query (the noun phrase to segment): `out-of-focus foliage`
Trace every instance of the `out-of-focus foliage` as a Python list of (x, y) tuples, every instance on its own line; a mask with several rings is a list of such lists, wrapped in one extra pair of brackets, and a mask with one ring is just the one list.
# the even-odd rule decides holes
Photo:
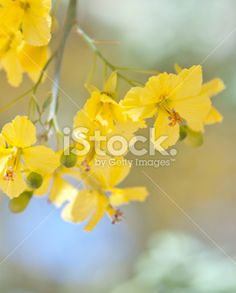
[(111, 292), (114, 293), (121, 293), (125, 292), (130, 293), (160, 293), (164, 292), (173, 293), (231, 293), (236, 292), (236, 267), (233, 259), (227, 259), (217, 251), (207, 248), (197, 240), (189, 236), (182, 233), (168, 233), (156, 234), (150, 241), (148, 250), (137, 263), (135, 276), (124, 284)]

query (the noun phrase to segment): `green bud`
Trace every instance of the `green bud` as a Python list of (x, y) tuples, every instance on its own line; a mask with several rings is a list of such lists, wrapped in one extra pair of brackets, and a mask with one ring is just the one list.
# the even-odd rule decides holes
[(180, 130), (179, 135), (180, 133), (180, 139), (179, 137), (180, 141), (181, 141), (185, 139), (187, 135), (187, 127), (185, 126), (180, 126)]
[(64, 152), (61, 156), (60, 161), (63, 166), (67, 168), (71, 168), (75, 166), (77, 162), (77, 156), (74, 154), (70, 152), (70, 154), (69, 155), (65, 155)]
[(31, 188), (33, 189), (37, 189), (42, 185), (43, 181), (43, 177), (39, 174), (35, 172), (31, 172), (28, 176), (26, 180), (27, 185)]
[(20, 194), (17, 198), (11, 199), (9, 203), (9, 209), (14, 213), (19, 213), (25, 210), (29, 203), (31, 198), (32, 198), (33, 192), (31, 191), (24, 191), (24, 192)]
[(185, 142), (186, 144), (191, 146), (193, 147), (197, 147), (202, 145), (203, 143), (203, 134), (200, 132), (196, 132), (192, 130), (189, 128), (187, 128), (187, 136), (185, 140)]

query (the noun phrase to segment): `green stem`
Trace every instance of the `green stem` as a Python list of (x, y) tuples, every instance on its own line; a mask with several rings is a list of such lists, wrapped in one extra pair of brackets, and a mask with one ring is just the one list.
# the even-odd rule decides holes
[(21, 95), (16, 98), (4, 106), (0, 109), (0, 113), (2, 113), (8, 110), (23, 99), (25, 97), (32, 92), (33, 88), (32, 88), (28, 90)]
[[(86, 33), (79, 27), (77, 27), (77, 30), (80, 35), (83, 39), (97, 56), (112, 70), (115, 71), (119, 70), (119, 68), (110, 62), (99, 50), (95, 44), (94, 40)], [(136, 86), (137, 84), (137, 83), (131, 80), (130, 80), (125, 76), (119, 72), (117, 72), (117, 76), (122, 79), (128, 83), (133, 86)]]
[(64, 26), (63, 33), (55, 63), (55, 70), (53, 83), (52, 94), (52, 100), (49, 111), (47, 122), (55, 128), (57, 133), (60, 132), (58, 126), (57, 119), (56, 119), (58, 100), (59, 96), (60, 84), (60, 78), (61, 68), (66, 42), (71, 30), (73, 27), (75, 23), (76, 17), (76, 8), (77, 0), (70, 0), (67, 11), (67, 14)]
[(123, 71), (127, 71), (143, 74), (152, 75), (156, 75), (160, 73), (160, 71), (154, 70), (148, 70), (140, 68), (126, 67), (117, 67), (118, 70)]
[(57, 55), (57, 51), (55, 51), (50, 57), (44, 67), (39, 77), (32, 90), (32, 93), (35, 95), (42, 80), (44, 76), (44, 74), (47, 68), (52, 61), (56, 56)]

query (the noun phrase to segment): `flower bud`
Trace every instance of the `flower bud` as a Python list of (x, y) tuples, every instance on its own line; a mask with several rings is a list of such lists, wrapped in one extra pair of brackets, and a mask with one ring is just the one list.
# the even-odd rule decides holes
[(9, 209), (14, 213), (19, 213), (25, 210), (29, 203), (31, 198), (32, 198), (33, 192), (31, 191), (24, 191), (24, 192), (19, 195), (19, 196), (15, 198), (10, 200), (9, 205)]
[(31, 172), (27, 177), (26, 182), (29, 187), (33, 189), (37, 189), (42, 185), (43, 181), (43, 177), (39, 174), (35, 172)]
[(180, 139), (179, 137), (180, 141), (184, 140), (187, 136), (187, 127), (183, 125), (184, 126), (180, 126), (180, 130), (179, 135), (180, 133)]
[(185, 140), (185, 143), (190, 146), (195, 147), (201, 146), (203, 143), (203, 134), (201, 132), (197, 132), (192, 130), (189, 128), (187, 130), (187, 136)]
[(63, 166), (67, 168), (71, 168), (75, 166), (77, 162), (77, 156), (71, 152), (70, 153), (69, 155), (65, 155), (64, 152), (61, 156), (60, 161)]

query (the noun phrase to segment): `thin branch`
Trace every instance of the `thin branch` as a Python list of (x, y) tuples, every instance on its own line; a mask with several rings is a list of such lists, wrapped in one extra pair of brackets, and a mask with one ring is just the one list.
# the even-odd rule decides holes
[(59, 132), (58, 124), (56, 120), (56, 116), (58, 101), (59, 93), (60, 85), (59, 87), (60, 82), (60, 78), (61, 68), (66, 42), (71, 30), (73, 27), (75, 23), (76, 17), (76, 12), (77, 0), (70, 0), (68, 7), (67, 12), (66, 18), (63, 30), (63, 33), (55, 63), (55, 70), (53, 82), (52, 95), (52, 100), (49, 111), (48, 120), (47, 118), (48, 123), (53, 125), (56, 131)]
[[(97, 49), (96, 43), (92, 38), (79, 27), (77, 27), (77, 31), (79, 34), (92, 50), (107, 66), (108, 67), (113, 71), (115, 71), (119, 70), (119, 68), (113, 64), (102, 54), (98, 48)], [(129, 84), (133, 86), (136, 86), (138, 83), (129, 79), (124, 75), (119, 72), (117, 72), (117, 76), (125, 81)]]

